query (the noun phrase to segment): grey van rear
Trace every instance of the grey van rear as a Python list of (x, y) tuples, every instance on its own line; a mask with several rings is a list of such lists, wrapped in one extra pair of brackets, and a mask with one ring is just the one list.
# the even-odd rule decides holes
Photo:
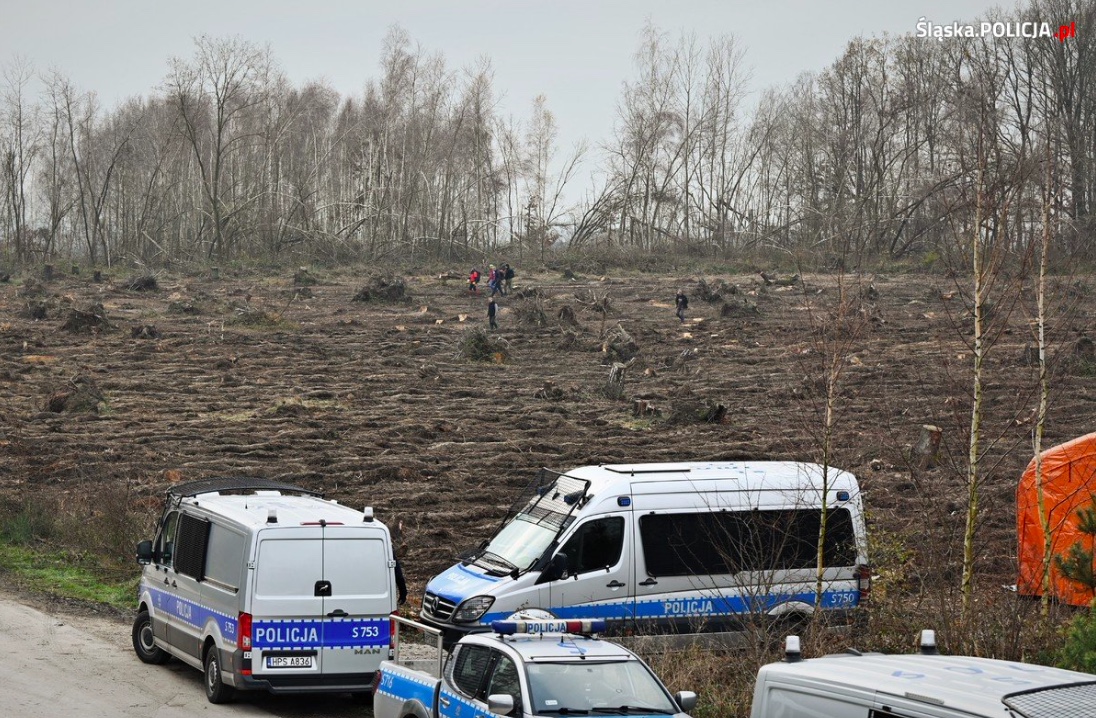
[(148, 663), (162, 663), (171, 656), (204, 671), (206, 696), (213, 702), (229, 701), (236, 689), (265, 690), (276, 693), (324, 691), (368, 692), (380, 661), (390, 655), (392, 613), (396, 607), (393, 553), (388, 528), (373, 519), (371, 508), (360, 512), (292, 485), (260, 480), (216, 479), (172, 487), (155, 541), (141, 542), (137, 560), (144, 565), (132, 642), (139, 658)]

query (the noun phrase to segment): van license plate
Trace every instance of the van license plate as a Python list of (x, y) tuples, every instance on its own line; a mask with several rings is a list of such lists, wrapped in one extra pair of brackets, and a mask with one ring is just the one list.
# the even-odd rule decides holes
[(266, 659), (266, 668), (312, 668), (312, 656), (268, 656)]

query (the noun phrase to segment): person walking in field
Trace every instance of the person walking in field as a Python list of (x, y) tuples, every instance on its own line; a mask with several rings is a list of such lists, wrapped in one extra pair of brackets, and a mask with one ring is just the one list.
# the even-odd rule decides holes
[(675, 298), (676, 310), (676, 314), (682, 324), (685, 320), (684, 312), (688, 307), (688, 299), (683, 289), (679, 289)]
[(513, 268), (508, 263), (504, 265), (504, 290), (503, 294), (509, 294), (512, 290), (512, 281), (515, 275)]
[(469, 293), (478, 293), (478, 282), (480, 278), (480, 274), (477, 269), (473, 268), (469, 275)]
[(493, 297), (490, 297), (488, 304), (488, 310), (489, 328), (493, 330), (497, 329), (498, 325), (496, 319), (497, 309), (497, 305)]

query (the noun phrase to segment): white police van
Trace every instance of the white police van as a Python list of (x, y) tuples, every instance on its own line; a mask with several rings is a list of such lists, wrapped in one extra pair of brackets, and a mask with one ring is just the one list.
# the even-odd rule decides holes
[(170, 489), (155, 540), (141, 542), (137, 549), (138, 562), (144, 565), (132, 638), (137, 656), (146, 663), (162, 663), (172, 656), (205, 672), (205, 695), (214, 704), (230, 700), (237, 688), (282, 693), (314, 691), (369, 692), (378, 664), (390, 654), (391, 614), (396, 608), (395, 563), (388, 529), (373, 517), (372, 509), (357, 511), (290, 484), (257, 479), (211, 479), (180, 484)]
[(1096, 718), (1096, 675), (1032, 664), (976, 657), (936, 655), (934, 632), (922, 632), (921, 655), (890, 655), (854, 651), (801, 661), (798, 637), (788, 636), (785, 661), (763, 666), (757, 675), (750, 718), (987, 718)]
[[(374, 718), (454, 718), (494, 714), (522, 718), (575, 715), (623, 715), (652, 718), (683, 717), (697, 703), (696, 693), (684, 691), (671, 695), (661, 681), (641, 659), (621, 645), (594, 636), (606, 626), (603, 621), (562, 621), (543, 618), (543, 612), (531, 611), (491, 625), (492, 632), (467, 635), (457, 642), (440, 672), (413, 668), (402, 664), (401, 656), (381, 664), (374, 693)], [(430, 629), (400, 618), (400, 623)]]
[[(466, 633), (478, 631), (520, 609), (538, 608), (564, 619), (606, 618), (611, 633), (724, 634), (738, 630), (750, 616), (801, 618), (821, 609), (836, 623), (851, 621), (870, 588), (865, 522), (857, 479), (847, 472), (814, 464), (787, 462), (689, 462), (580, 467), (563, 474), (542, 470), (528, 500), (516, 507), (485, 543), (427, 583), (420, 616), (425, 623), (443, 630), (449, 643)], [(821, 596), (817, 591), (817, 548), (824, 515), (826, 531)]]

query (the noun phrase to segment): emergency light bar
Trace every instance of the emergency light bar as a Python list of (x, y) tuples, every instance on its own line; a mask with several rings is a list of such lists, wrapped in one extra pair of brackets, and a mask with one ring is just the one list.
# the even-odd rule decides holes
[(529, 634), (590, 634), (602, 632), (606, 629), (606, 621), (601, 619), (584, 619), (580, 620), (552, 620), (530, 621), (517, 620), (495, 621), (491, 623), (492, 630), (500, 635)]

